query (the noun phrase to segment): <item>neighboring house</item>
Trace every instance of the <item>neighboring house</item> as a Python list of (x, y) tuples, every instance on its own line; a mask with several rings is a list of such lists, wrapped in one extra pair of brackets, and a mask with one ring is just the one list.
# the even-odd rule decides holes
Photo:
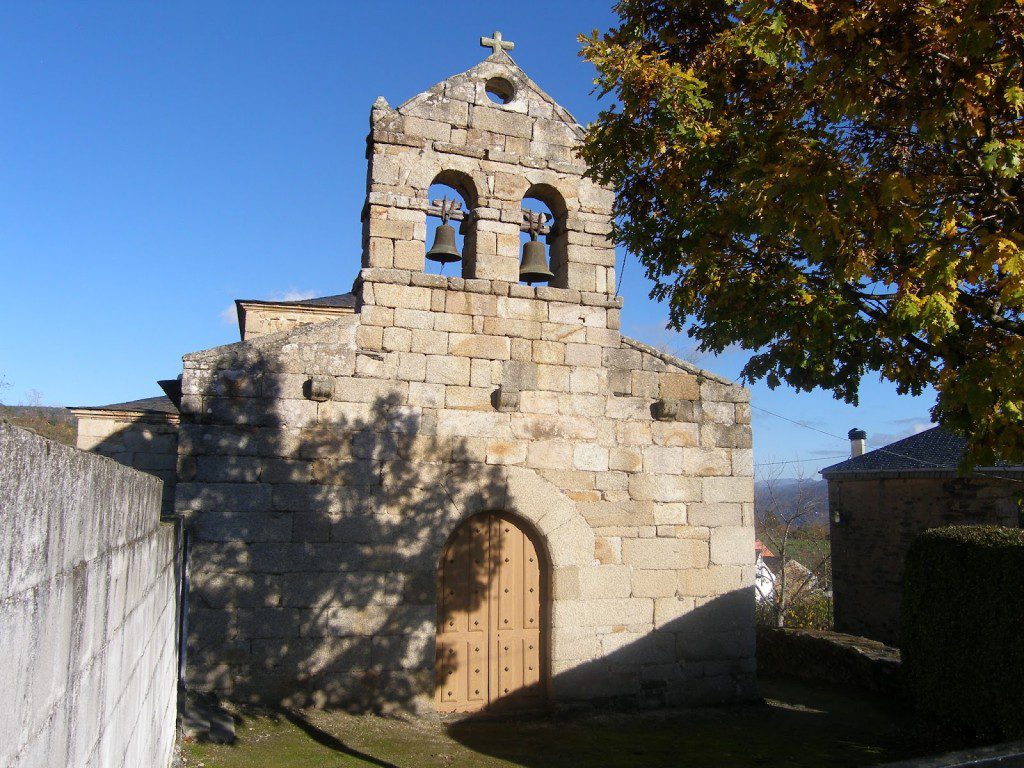
[(756, 572), (755, 577), (756, 598), (760, 602), (770, 602), (777, 598), (776, 590), (782, 588), (783, 574), (785, 568), (785, 584), (786, 592), (792, 599), (798, 592), (804, 594), (813, 591), (820, 591), (817, 578), (811, 570), (791, 556), (787, 557), (785, 562), (762, 542), (758, 539), (755, 543)]
[(761, 540), (755, 540), (755, 590), (757, 601), (762, 603), (771, 601), (774, 595), (776, 579), (775, 574), (768, 562), (768, 558), (775, 559), (774, 553), (764, 545)]
[(835, 630), (897, 644), (903, 565), (906, 552), (914, 538), (926, 529), (953, 524), (994, 524), (1018, 527), (1020, 523), (1019, 495), (1024, 488), (1024, 466), (981, 467), (964, 476), (959, 471), (966, 441), (939, 426), (877, 449), (864, 453), (865, 432), (851, 429), (852, 458), (821, 470), (822, 476), (828, 481)]
[[(162, 382), (167, 398), (77, 410), (81, 446), (164, 477), (190, 535), (187, 683), (237, 699), (450, 711), (601, 700), (652, 705), (749, 700), (755, 696), (753, 494), (749, 393), (731, 382), (620, 334), (621, 298), (615, 294), (612, 191), (592, 181), (576, 153), (584, 130), (500, 49), (483, 62), (394, 108), (380, 97), (371, 112), (361, 269), (351, 293), (295, 302), (238, 301), (241, 342), (185, 355), (183, 377)], [(429, 217), (459, 225), (462, 259), (445, 274), (426, 273), (424, 257), (453, 262), (455, 231), (426, 253)], [(465, 206), (455, 209), (430, 192), (439, 183)], [(523, 233), (532, 235), (520, 263)]]

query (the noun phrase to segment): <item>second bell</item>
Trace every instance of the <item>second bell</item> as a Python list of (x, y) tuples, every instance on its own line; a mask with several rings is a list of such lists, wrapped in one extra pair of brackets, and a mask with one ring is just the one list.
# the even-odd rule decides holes
[(524, 244), (519, 276), (521, 280), (531, 285), (538, 282), (549, 282), (554, 276), (548, 266), (545, 245), (536, 239), (536, 234), (531, 234), (531, 239)]

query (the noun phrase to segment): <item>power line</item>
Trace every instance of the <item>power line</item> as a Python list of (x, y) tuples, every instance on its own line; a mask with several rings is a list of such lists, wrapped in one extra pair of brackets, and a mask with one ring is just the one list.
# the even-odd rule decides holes
[[(813, 431), (844, 442), (849, 439), (787, 417), (764, 408), (751, 404), (751, 408), (783, 420), (805, 429)], [(907, 455), (882, 447), (871, 450), (921, 464), (925, 468), (948, 469), (938, 463)], [(974, 470), (972, 474), (978, 477), (984, 477), (1009, 482), (1024, 484), (1024, 480), (1020, 480), (1001, 475), (997, 475)]]
[(751, 408), (791, 423), (800, 427), (820, 433), (829, 437), (845, 441), (847, 438), (842, 437), (800, 421), (790, 418), (761, 407), (751, 404)]
[(753, 464), (755, 468), (781, 465), (797, 463), (805, 463), (829, 460), (840, 458), (846, 458), (848, 454), (838, 454), (840, 455), (818, 457), (814, 458), (800, 459), (781, 461), (766, 462)]
[[(835, 434), (800, 421), (779, 414), (751, 403), (751, 408), (793, 424), (804, 429), (810, 430), (845, 443), (849, 438)], [(872, 449), (873, 451), (900, 458), (937, 469), (949, 469), (937, 463), (900, 453), (884, 447)], [(1024, 484), (1024, 480), (1020, 480), (1002, 475), (998, 475), (972, 470), (972, 474), (977, 477), (984, 477), (1009, 482)], [(805, 463), (814, 459), (772, 462), (753, 465), (759, 467), (793, 463)], [(621, 288), (622, 276), (624, 271), (627, 253), (624, 253), (622, 267), (619, 277), (619, 288)], [(827, 460), (831, 458), (847, 458), (847, 453), (832, 457), (824, 457), (820, 460)], [(740, 375), (731, 380), (733, 385), (739, 384)], [(620, 293), (617, 288), (616, 293)]]

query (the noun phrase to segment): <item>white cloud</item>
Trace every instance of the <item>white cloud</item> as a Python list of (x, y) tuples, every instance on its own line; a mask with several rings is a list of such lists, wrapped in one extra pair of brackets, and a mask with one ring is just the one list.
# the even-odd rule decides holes
[[(299, 301), (309, 299), (324, 295), (315, 290), (303, 290), (291, 287), (283, 291), (276, 292), (266, 299), (266, 301)], [(236, 305), (232, 302), (229, 306), (225, 307), (219, 314), (221, 321), (228, 325), (237, 325), (238, 321)]]
[(274, 301), (297, 301), (311, 299), (321, 295), (317, 290), (302, 290), (292, 287), (282, 292), (274, 293), (269, 300)]
[(237, 314), (237, 306), (233, 303), (226, 307), (218, 314), (222, 322), (228, 325), (236, 325), (238, 321)]

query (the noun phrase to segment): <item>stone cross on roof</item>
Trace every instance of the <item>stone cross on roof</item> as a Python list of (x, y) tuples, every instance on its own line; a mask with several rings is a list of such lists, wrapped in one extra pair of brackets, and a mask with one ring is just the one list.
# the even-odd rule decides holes
[(493, 49), (493, 53), (496, 54), (502, 50), (514, 50), (514, 43), (510, 41), (506, 41), (502, 39), (502, 35), (500, 31), (494, 31), (491, 37), (480, 37), (480, 45), (483, 47), (489, 47)]

